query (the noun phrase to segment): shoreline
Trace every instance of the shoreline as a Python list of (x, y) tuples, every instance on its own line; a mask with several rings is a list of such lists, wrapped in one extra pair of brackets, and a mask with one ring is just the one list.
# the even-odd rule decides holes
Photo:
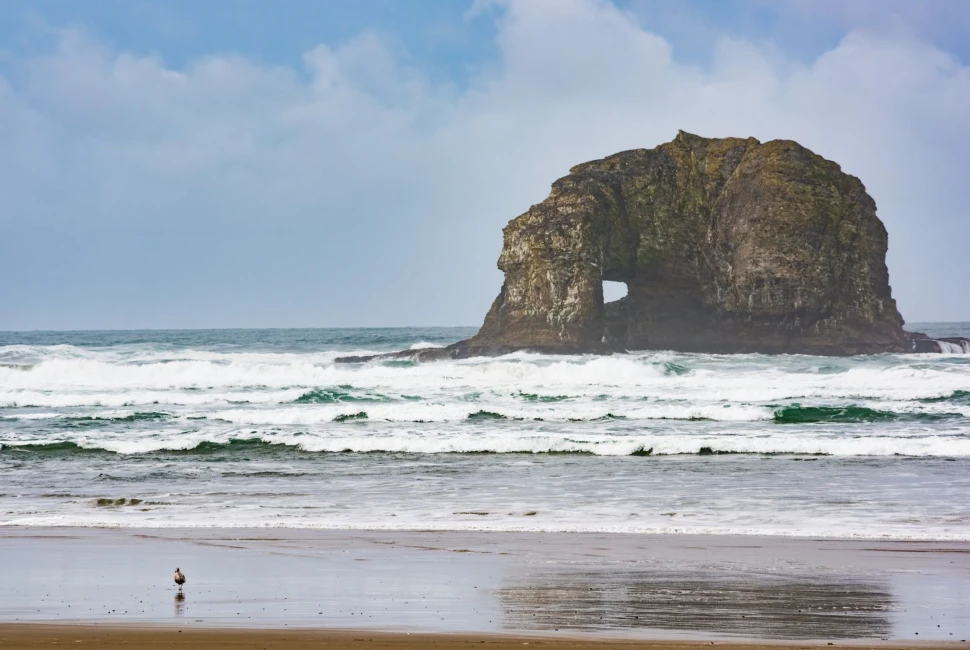
[[(958, 643), (970, 637), (970, 542), (835, 540), (765, 536), (655, 535), (599, 533), (406, 532), (342, 530), (208, 528), (204, 529), (12, 528), (0, 528), (0, 551), (5, 559), (8, 589), (0, 593), (0, 629), (74, 625), (93, 629), (179, 626), (184, 630), (305, 630), (324, 635), (359, 629), (375, 634), (480, 637), (607, 640), (611, 642), (774, 644), (797, 646), (833, 643)], [(170, 577), (176, 565), (189, 577), (180, 599)]]
[(327, 526), (282, 524), (273, 526), (216, 524), (205, 526), (94, 524), (9, 524), (0, 522), (0, 538), (4, 537), (4, 531), (79, 531), (150, 532), (160, 534), (186, 532), (210, 533), (216, 531), (239, 531), (254, 535), (261, 532), (267, 535), (289, 532), (296, 534), (307, 533), (340, 534), (361, 533), (383, 535), (418, 534), (469, 535), (555, 535), (596, 536), (675, 537), (759, 539), (763, 538), (794, 541), (905, 544), (950, 544), (970, 547), (970, 532), (963, 536), (928, 536), (924, 537), (862, 534), (852, 536), (819, 534), (789, 533), (759, 530), (750, 532), (718, 528), (671, 528), (662, 530), (609, 527), (583, 529), (567, 528), (496, 528), (446, 525), (416, 528), (403, 525), (399, 527), (361, 526)]

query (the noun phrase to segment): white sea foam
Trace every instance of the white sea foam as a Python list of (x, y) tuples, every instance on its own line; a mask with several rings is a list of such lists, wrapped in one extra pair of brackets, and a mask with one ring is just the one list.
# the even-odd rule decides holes
[(575, 430), (565, 432), (495, 431), (465, 431), (416, 428), (372, 431), (369, 435), (354, 430), (356, 425), (343, 426), (341, 430), (309, 434), (298, 431), (267, 431), (256, 433), (228, 425), (204, 430), (188, 431), (165, 424), (159, 424), (140, 437), (109, 430), (86, 429), (82, 432), (51, 438), (26, 437), (6, 442), (6, 446), (49, 444), (53, 442), (71, 442), (88, 449), (102, 449), (121, 454), (141, 454), (166, 450), (175, 451), (192, 449), (203, 443), (227, 444), (231, 441), (256, 439), (269, 444), (280, 444), (311, 452), (381, 452), (419, 454), (482, 453), (510, 454), (581, 453), (599, 456), (628, 456), (642, 452), (660, 456), (704, 453), (708, 450), (715, 453), (859, 456), (970, 457), (970, 432), (941, 435), (872, 435), (868, 437), (845, 437), (807, 432), (791, 434), (780, 431), (772, 435), (756, 430), (748, 432), (668, 433), (661, 431), (651, 433), (621, 435)]
[(774, 412), (772, 408), (723, 405), (636, 404), (614, 405), (590, 402), (550, 405), (517, 404), (509, 401), (491, 401), (483, 404), (462, 402), (442, 403), (421, 403), (402, 401), (393, 403), (359, 403), (305, 406), (301, 405), (264, 409), (255, 408), (222, 410), (217, 414), (219, 418), (238, 424), (269, 425), (315, 425), (332, 422), (340, 418), (362, 413), (370, 420), (393, 422), (458, 422), (474, 418), (484, 410), (486, 419), (493, 414), (512, 420), (570, 421), (589, 421), (608, 418), (643, 419), (695, 420), (699, 419), (742, 422), (772, 419)]
[[(29, 368), (0, 367), (0, 402), (6, 422), (68, 420), (78, 416), (111, 420), (149, 411), (167, 413), (179, 440), (160, 443), (155, 422), (143, 426), (155, 442), (140, 441), (140, 429), (121, 428), (126, 440), (110, 442), (119, 451), (190, 447), (225, 427), (250, 427), (249, 435), (263, 436), (273, 428), (318, 437), (300, 442), (317, 450), (460, 451), (572, 451), (624, 455), (643, 445), (659, 454), (695, 453), (705, 446), (723, 451), (785, 453), (965, 455), (966, 420), (950, 420), (970, 417), (970, 400), (947, 401), (946, 397), (970, 389), (970, 364), (947, 363), (942, 355), (930, 364), (921, 357), (877, 357), (851, 360), (743, 355), (733, 357), (655, 353), (601, 357), (545, 357), (520, 353), (509, 357), (417, 364), (335, 364), (333, 352), (297, 353), (226, 352), (130, 348), (102, 351), (62, 346), (9, 346), (0, 349), (3, 359), (33, 360)], [(796, 405), (832, 408), (864, 407), (878, 414), (942, 417), (941, 424), (895, 427), (886, 435), (873, 435), (862, 420), (846, 439), (823, 440), (821, 425), (806, 425), (795, 432), (770, 423), (779, 409)], [(734, 431), (702, 439), (696, 426), (688, 437), (579, 441), (536, 437), (543, 426), (583, 423), (599, 432), (631, 434), (630, 428), (687, 421), (709, 421), (742, 425), (765, 422), (755, 435), (736, 439)], [(437, 442), (417, 441), (397, 428), (380, 429), (380, 424), (442, 423)], [(120, 427), (95, 421), (84, 426), (93, 446)], [(0, 442), (19, 443), (22, 431), (12, 424), (0, 428)], [(481, 430), (502, 430), (502, 437), (486, 439)], [(337, 422), (364, 412), (366, 421)], [(916, 431), (923, 442), (908, 439), (907, 431)], [(933, 438), (942, 432), (956, 437)], [(464, 438), (475, 427), (474, 438)]]
[(655, 396), (710, 401), (765, 401), (818, 397), (843, 398), (914, 399), (943, 396), (958, 390), (970, 390), (970, 367), (920, 363), (891, 363), (879, 360), (829, 373), (814, 372), (797, 359), (779, 363), (755, 356), (727, 362), (715, 357), (674, 356), (683, 374), (670, 370), (665, 355), (618, 355), (611, 357), (570, 357), (554, 359), (515, 355), (498, 359), (438, 362), (401, 367), (379, 362), (345, 365), (320, 358), (312, 360), (299, 355), (224, 354), (212, 359), (185, 359), (182, 353), (154, 361), (121, 362), (96, 358), (46, 358), (28, 369), (0, 367), (0, 405), (10, 406), (16, 391), (34, 391), (47, 393), (86, 392), (96, 396), (109, 392), (240, 389), (269, 389), (312, 388), (345, 385), (429, 396), (460, 391), (525, 392), (551, 395), (594, 396), (602, 394), (615, 398)]
[(127, 513), (102, 512), (95, 514), (28, 515), (0, 522), (0, 526), (33, 527), (78, 527), (159, 529), (178, 528), (341, 530), (359, 530), (401, 532), (414, 531), (560, 533), (636, 534), (801, 537), (819, 539), (863, 539), (913, 541), (968, 541), (970, 536), (967, 532), (935, 528), (914, 529), (901, 526), (897, 529), (876, 528), (846, 529), (831, 525), (773, 526), (681, 526), (658, 523), (595, 525), (578, 521), (546, 524), (508, 520), (497, 522), (483, 522), (481, 516), (475, 516), (473, 521), (451, 522), (429, 522), (426, 518), (410, 517), (394, 523), (381, 516), (343, 521), (314, 520), (311, 514), (299, 518), (274, 516), (234, 518), (223, 515), (217, 521), (210, 516), (194, 518), (160, 518), (156, 516), (134, 517)]
[(936, 342), (940, 347), (943, 354), (970, 354), (970, 342), (961, 341), (957, 342), (938, 340)]
[(442, 348), (445, 346), (438, 344), (434, 343), (425, 341), (421, 341), (411, 345), (408, 349), (412, 350), (431, 349)]

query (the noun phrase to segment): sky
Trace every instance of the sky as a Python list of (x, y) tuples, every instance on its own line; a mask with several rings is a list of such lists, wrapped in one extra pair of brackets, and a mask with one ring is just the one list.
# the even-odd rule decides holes
[(795, 139), (864, 181), (890, 234), (888, 261), (894, 295), (907, 321), (970, 321), (970, 254), (970, 2), (887, 0), (615, 0), (384, 0), (267, 2), (254, 0), (4, 0), (0, 10), (0, 330), (478, 325), (502, 284), (496, 263), (504, 224), (547, 196), (551, 183), (579, 162), (668, 141), (681, 129), (709, 137), (729, 136)]

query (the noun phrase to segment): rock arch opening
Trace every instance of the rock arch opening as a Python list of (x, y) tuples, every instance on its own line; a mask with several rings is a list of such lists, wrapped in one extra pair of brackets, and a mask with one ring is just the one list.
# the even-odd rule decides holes
[(604, 303), (610, 303), (622, 299), (628, 295), (628, 287), (627, 282), (603, 280), (603, 297)]

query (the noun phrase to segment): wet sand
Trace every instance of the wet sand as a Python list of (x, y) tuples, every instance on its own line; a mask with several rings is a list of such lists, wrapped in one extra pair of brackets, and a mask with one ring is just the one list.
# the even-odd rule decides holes
[[(237, 529), (145, 530), (0, 528), (0, 556), (4, 560), (5, 588), (0, 591), (0, 647), (30, 647), (77, 642), (104, 648), (125, 641), (140, 647), (206, 646), (257, 647), (361, 646), (360, 638), (379, 638), (379, 647), (462, 647), (473, 641), (518, 648), (526, 641), (551, 648), (604, 643), (658, 647), (681, 641), (689, 646), (710, 642), (802, 644), (920, 644), (965, 646), (970, 634), (970, 542), (843, 541), (764, 537), (518, 533), (315, 531), (284, 529)], [(170, 575), (178, 565), (189, 578), (181, 598)]]
[(537, 638), (532, 636), (440, 635), (360, 632), (348, 631), (248, 629), (244, 630), (194, 629), (136, 629), (49, 625), (18, 625), (0, 624), (0, 647), (29, 649), (68, 646), (88, 648), (189, 648), (201, 650), (212, 648), (233, 648), (241, 650), (297, 650), (325, 647), (337, 650), (364, 650), (375, 648), (394, 650), (414, 650), (428, 648), (439, 650), (469, 650), (474, 647), (492, 650), (523, 650), (523, 646), (535, 646), (544, 650), (573, 650), (584, 648), (603, 650), (689, 650), (715, 647), (725, 650), (834, 650), (838, 648), (910, 648), (917, 650), (961, 648), (967, 644), (930, 643), (901, 645), (871, 644), (866, 645), (731, 643), (707, 642), (676, 642), (592, 639)]

